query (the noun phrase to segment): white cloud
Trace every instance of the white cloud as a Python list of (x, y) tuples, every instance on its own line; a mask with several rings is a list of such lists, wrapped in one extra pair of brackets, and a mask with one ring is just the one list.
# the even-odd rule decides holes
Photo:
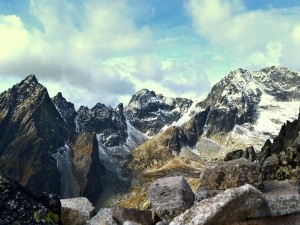
[[(245, 8), (243, 1), (239, 0), (232, 1), (228, 0), (189, 0), (187, 6), (187, 11), (191, 16), (195, 30), (202, 36), (206, 37), (209, 41), (211, 45), (217, 46), (223, 51), (230, 52), (233, 65), (239, 67), (244, 66), (259, 69), (264, 66), (275, 64), (282, 64), (293, 68), (300, 69), (299, 62), (300, 56), (294, 53), (300, 51), (299, 39), (300, 37), (300, 8), (291, 8), (281, 9), (269, 8), (265, 10), (260, 10), (250, 11)], [(297, 59), (291, 61), (292, 57)]]
[(30, 27), (23, 23), (21, 18), (14, 15), (0, 15), (0, 74), (7, 76), (18, 76), (22, 79), (29, 74), (35, 73), (40, 81), (49, 84), (48, 90), (53, 94), (51, 90), (55, 90), (66, 85), (72, 86), (72, 90), (64, 88), (68, 92), (64, 93), (68, 100), (78, 103), (78, 98), (84, 98), (90, 107), (98, 101), (102, 101), (106, 104), (116, 105), (121, 94), (132, 94), (135, 90), (134, 84), (116, 70), (105, 65), (104, 61), (118, 55), (125, 56), (133, 54), (138, 55), (149, 51), (153, 42), (151, 31), (148, 27), (139, 27), (135, 25), (131, 9), (125, 0), (106, 0), (100, 1), (88, 0), (80, 4), (70, 1), (50, 0), (30, 0), (30, 13), (41, 23), (34, 27)]

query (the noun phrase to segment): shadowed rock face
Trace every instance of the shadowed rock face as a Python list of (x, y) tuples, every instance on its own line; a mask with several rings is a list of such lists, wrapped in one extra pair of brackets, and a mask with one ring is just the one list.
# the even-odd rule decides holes
[(0, 171), (10, 176), (18, 181), (22, 184), (36, 191), (43, 191), (60, 194), (60, 174), (56, 165), (56, 161), (52, 155), (56, 152), (59, 147), (63, 146), (68, 134), (65, 122), (57, 111), (48, 94), (46, 88), (39, 84), (34, 75), (30, 75), (23, 81), (0, 95)]
[(73, 165), (73, 173), (76, 181), (79, 187), (79, 196), (83, 196), (88, 198), (94, 204), (98, 199), (103, 189), (101, 179), (104, 175), (104, 168), (100, 162), (98, 148), (98, 143), (96, 138), (96, 134), (88, 133), (86, 134), (80, 134), (76, 135), (75, 139), (75, 143), (72, 149), (71, 158)]
[(104, 170), (100, 162), (98, 148), (98, 142), (95, 134), (90, 133), (84, 134), (76, 134), (74, 119), (76, 115), (73, 104), (66, 101), (60, 93), (51, 100), (45, 87), (38, 83), (37, 79), (34, 75), (30, 75), (23, 81), (0, 95), (0, 171), (35, 191), (53, 193), (67, 197), (87, 196), (93, 203), (99, 198), (102, 188), (101, 177), (103, 176)]

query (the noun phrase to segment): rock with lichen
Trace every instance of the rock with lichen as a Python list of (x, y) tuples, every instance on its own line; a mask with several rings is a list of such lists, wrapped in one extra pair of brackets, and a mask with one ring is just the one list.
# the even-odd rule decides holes
[(262, 180), (261, 167), (259, 164), (250, 162), (250, 161), (244, 158), (239, 159), (225, 162), (219, 163), (215, 165), (205, 167), (202, 172), (200, 178), (201, 182), (201, 186), (207, 189), (218, 190), (224, 190), (229, 188), (238, 187), (243, 185), (247, 183), (252, 185), (257, 188), (262, 188)]
[(3, 175), (0, 175), (0, 224), (5, 225), (16, 224), (41, 225), (39, 224), (54, 225), (62, 225), (60, 216), (61, 212), (61, 205), (59, 197), (55, 195), (43, 193), (38, 194), (33, 192), (29, 189), (21, 185), (15, 181)]
[(166, 220), (168, 221), (182, 213), (193, 205), (195, 196), (190, 187), (186, 181), (181, 175), (176, 177), (170, 177), (159, 179), (151, 184), (148, 190), (148, 196), (151, 202), (151, 204), (156, 213), (161, 220)]

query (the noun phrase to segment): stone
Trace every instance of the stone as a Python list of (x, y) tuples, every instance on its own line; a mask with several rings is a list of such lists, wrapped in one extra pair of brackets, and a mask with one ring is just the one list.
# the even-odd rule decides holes
[(237, 149), (239, 150), (235, 150), (231, 152), (227, 153), (224, 159), (224, 161), (229, 161), (237, 159), (242, 158), (242, 157), (244, 153), (245, 152), (241, 149)]
[(248, 217), (252, 214), (259, 208), (263, 201), (262, 193), (251, 185), (247, 184), (240, 187), (228, 189), (225, 191), (212, 198), (206, 199), (194, 205), (194, 206), (175, 218), (171, 221), (170, 225), (187, 225), (191, 224), (206, 225), (232, 225), (233, 222), (240, 221)]
[(148, 196), (154, 209), (156, 213), (160, 219), (168, 221), (182, 213), (193, 205), (195, 196), (190, 187), (186, 181), (181, 175), (176, 177), (170, 177), (159, 179), (152, 183), (149, 187), (148, 192)]
[(262, 184), (264, 185), (263, 195), (265, 200), (257, 212), (249, 217), (275, 217), (284, 215), (288, 215), (300, 212), (300, 200), (299, 189), (295, 183), (291, 183), (288, 181), (266, 181)]
[(211, 190), (224, 190), (230, 188), (238, 187), (243, 185), (247, 183), (252, 185), (257, 188), (262, 189), (262, 180), (261, 167), (259, 164), (253, 163), (248, 160), (244, 158), (239, 159), (225, 162), (222, 162), (212, 166), (205, 167), (202, 172), (200, 177), (201, 185), (205, 188)]
[(61, 200), (62, 208), (61, 213), (62, 221), (64, 225), (81, 225), (86, 224), (86, 221), (90, 220), (95, 214), (95, 210), (94, 206), (90, 203), (88, 199), (84, 197), (78, 197), (80, 198), (63, 199)]
[(113, 218), (112, 213), (112, 209), (110, 208), (101, 208), (98, 212), (96, 216), (92, 217), (92, 219), (86, 224), (91, 225), (118, 225), (116, 221)]
[(122, 224), (125, 225), (140, 225), (142, 224), (131, 221), (126, 221)]
[(126, 221), (130, 221), (136, 223), (146, 225), (151, 225), (153, 222), (152, 216), (152, 212), (148, 210), (139, 210), (131, 208), (124, 208), (120, 206), (114, 206), (112, 209), (112, 215), (115, 221), (120, 224), (124, 224)]
[(265, 159), (265, 160), (262, 166), (262, 172), (263, 180), (271, 181), (275, 179), (275, 175), (277, 171), (279, 168), (279, 163), (280, 163), (278, 158), (277, 155), (273, 154), (273, 155)]
[(21, 185), (15, 181), (5, 176), (0, 174), (0, 224), (4, 225), (17, 224), (25, 224), (36, 225), (40, 224), (57, 225), (62, 225), (60, 216), (61, 212), (61, 206), (59, 197), (55, 195), (44, 193), (37, 194), (33, 192), (29, 189)]
[(197, 189), (197, 190), (195, 194), (195, 203), (198, 202), (202, 201), (202, 200), (216, 196), (218, 194), (223, 192), (223, 190), (208, 190), (201, 186)]
[(300, 214), (291, 214), (293, 215), (289, 215), (277, 217), (268, 217), (260, 218), (248, 219), (238, 222), (236, 222), (232, 225), (285, 225), (283, 224), (290, 225), (299, 225), (300, 218)]

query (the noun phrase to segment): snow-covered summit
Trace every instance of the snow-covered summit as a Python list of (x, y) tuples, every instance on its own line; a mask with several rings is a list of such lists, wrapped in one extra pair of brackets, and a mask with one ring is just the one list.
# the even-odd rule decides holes
[(146, 89), (142, 89), (135, 94), (131, 99), (127, 107), (125, 108), (126, 114), (130, 123), (140, 131), (147, 134), (147, 135), (151, 136), (159, 132), (164, 125), (169, 125), (173, 122), (178, 120), (183, 114), (187, 112), (189, 108), (192, 104), (192, 101), (184, 98), (174, 98), (166, 97), (160, 94), (156, 94), (154, 91), (150, 91)]

